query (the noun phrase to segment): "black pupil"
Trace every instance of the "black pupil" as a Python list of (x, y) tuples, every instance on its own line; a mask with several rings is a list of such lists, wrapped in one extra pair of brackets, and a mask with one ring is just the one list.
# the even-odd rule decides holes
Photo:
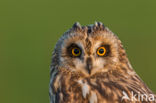
[(79, 54), (80, 51), (78, 49), (74, 49), (74, 53), (77, 54)]
[(99, 52), (101, 54), (105, 53), (104, 52), (104, 49), (100, 49)]

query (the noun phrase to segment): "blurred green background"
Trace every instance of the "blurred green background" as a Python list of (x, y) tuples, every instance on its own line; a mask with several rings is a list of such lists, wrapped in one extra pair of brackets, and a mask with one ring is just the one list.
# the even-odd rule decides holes
[(136, 71), (140, 76), (152, 90), (156, 93), (156, 67), (155, 63), (156, 53), (156, 31), (155, 27), (156, 23), (156, 0), (108, 0), (91, 0), (33, 0), (0, 0), (0, 103), (49, 103), (48, 89), (49, 85), (49, 67), (51, 60), (51, 54), (55, 44), (61, 35), (68, 29), (72, 26), (74, 22), (79, 21), (83, 25), (91, 24), (97, 21), (101, 21), (113, 31), (117, 34), (122, 41), (126, 49), (127, 53), (132, 65)]

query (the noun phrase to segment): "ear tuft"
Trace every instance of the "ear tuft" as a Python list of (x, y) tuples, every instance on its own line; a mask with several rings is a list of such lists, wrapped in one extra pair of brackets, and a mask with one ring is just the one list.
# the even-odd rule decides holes
[(101, 22), (95, 22), (94, 26), (93, 27), (94, 30), (104, 30), (105, 28), (104, 24)]
[(74, 23), (72, 28), (76, 30), (81, 30), (82, 28), (79, 22), (75, 22), (77, 23)]

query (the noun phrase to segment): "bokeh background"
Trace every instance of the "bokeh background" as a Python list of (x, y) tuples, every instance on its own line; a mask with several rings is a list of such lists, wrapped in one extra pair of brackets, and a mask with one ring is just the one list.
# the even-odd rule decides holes
[(100, 21), (110, 28), (113, 32), (117, 34), (122, 41), (126, 50), (131, 63), (135, 70), (151, 89), (156, 93), (156, 45), (156, 5), (156, 1), (154, 0), (97, 0), (31, 0), (0, 0), (0, 103), (49, 103), (48, 89), (49, 85), (49, 68), (51, 60), (51, 54), (55, 44), (61, 35), (68, 29), (72, 26), (74, 22), (79, 21), (83, 25), (91, 24), (96, 21)]

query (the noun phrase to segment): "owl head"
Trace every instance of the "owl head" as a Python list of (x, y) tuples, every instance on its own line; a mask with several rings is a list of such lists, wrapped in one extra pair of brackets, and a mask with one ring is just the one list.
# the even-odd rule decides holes
[(111, 70), (116, 68), (121, 62), (125, 62), (126, 58), (122, 58), (126, 55), (120, 40), (119, 40), (117, 36), (113, 33), (106, 27), (100, 22), (95, 22), (95, 24), (93, 25), (86, 26), (82, 26), (78, 23), (75, 23), (71, 29), (64, 33), (57, 43), (54, 51), (55, 53), (55, 59), (53, 59), (53, 61), (57, 61), (59, 68), (63, 70), (67, 70), (73, 73), (80, 73), (86, 76), (91, 76), (97, 73), (106, 72), (111, 71)]

